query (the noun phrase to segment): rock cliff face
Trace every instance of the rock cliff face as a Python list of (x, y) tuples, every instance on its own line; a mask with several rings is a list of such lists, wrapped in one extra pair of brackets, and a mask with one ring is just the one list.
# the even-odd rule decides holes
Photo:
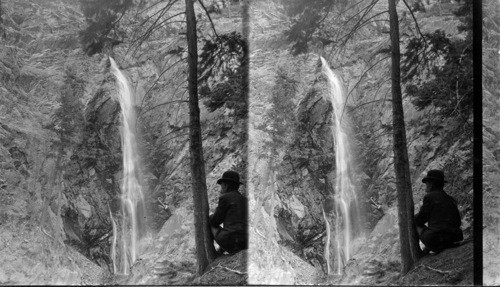
[[(309, 284), (339, 282), (387, 283), (396, 278), (399, 259), (395, 182), (392, 158), (391, 107), (388, 95), (389, 60), (382, 60), (389, 41), (383, 26), (371, 25), (340, 54), (328, 54), (328, 47), (315, 47), (310, 53), (294, 56), (284, 31), (290, 20), (282, 11), (279, 1), (252, 1), (251, 7), (249, 120), (243, 119), (228, 105), (211, 112), (204, 104), (200, 104), (210, 207), (213, 212), (218, 196), (216, 181), (227, 168), (241, 171), (244, 183), (242, 191), (250, 200), (250, 251), (215, 261), (203, 276), (196, 277), (192, 197), (189, 169), (188, 120), (185, 90), (186, 52), (183, 25), (175, 23), (157, 31), (139, 47), (128, 41), (88, 57), (79, 44), (78, 33), (86, 24), (77, 0), (2, 1), (0, 61), (0, 255), (8, 259), (0, 264), (0, 284), (175, 284), (198, 283)], [(364, 212), (364, 229), (368, 237), (347, 267), (343, 279), (325, 276), (325, 225), (322, 215), (322, 207), (333, 187), (335, 175), (330, 103), (323, 99), (328, 86), (320, 68), (319, 55), (323, 55), (340, 76), (350, 94), (345, 112), (351, 121), (352, 143), (356, 156), (356, 182)], [(119, 123), (119, 106), (115, 99), (115, 80), (109, 71), (109, 56), (113, 57), (130, 80), (139, 100), (137, 107), (142, 159), (141, 182), (147, 194), (149, 232), (141, 242), (139, 258), (128, 277), (110, 276), (111, 213), (118, 209), (122, 165)], [(431, 167), (444, 169), (450, 184), (446, 190), (458, 200), (466, 235), (471, 236), (471, 200), (472, 196), (471, 141), (468, 129), (459, 126), (453, 118), (438, 117), (436, 107), (417, 111), (406, 96), (405, 108), (414, 198), (417, 209), (423, 196), (421, 178)], [(208, 5), (215, 28), (219, 34), (241, 31), (241, 4), (237, 1), (211, 1)], [(447, 33), (458, 35), (455, 17), (437, 13), (438, 6), (430, 5), (427, 13), (418, 14), (424, 32), (445, 26)], [(145, 26), (137, 26), (158, 10), (144, 10), (144, 1), (136, 1), (141, 9), (125, 15), (121, 25), (129, 35), (144, 32)], [(487, 177), (494, 191), (495, 179), (495, 116), (491, 109), (491, 129), (486, 131), (489, 152), (485, 154), (492, 167)], [(213, 28), (201, 8), (197, 7), (200, 31), (208, 33)], [(410, 31), (410, 15), (402, 16), (402, 31)], [(386, 281), (374, 279), (381, 269), (387, 274)], [(365, 71), (377, 61), (382, 61), (376, 70)], [(173, 7), (172, 15), (184, 9), (180, 4)], [(373, 12), (385, 10), (381, 3)], [(492, 91), (487, 103), (494, 104)], [(242, 264), (248, 258), (248, 271)]]
[[(347, 44), (342, 53), (327, 53), (327, 47), (297, 57), (290, 54), (291, 43), (284, 39), (284, 30), (287, 26), (286, 15), (281, 13), (279, 3), (255, 1), (252, 10), (253, 33), (251, 37), (252, 56), (251, 63), (249, 174), (252, 183), (251, 204), (252, 216), (249, 282), (260, 284), (298, 284), (300, 277), (284, 253), (291, 251), (302, 260), (315, 267), (315, 272), (310, 272), (308, 283), (321, 282), (365, 283), (382, 284), (373, 277), (369, 282), (360, 270), (387, 271), (386, 283), (398, 276), (400, 260), (396, 205), (396, 192), (392, 150), (392, 110), (389, 98), (390, 88), (390, 61), (383, 52), (389, 38), (383, 33), (389, 27), (370, 26), (360, 32), (360, 40)], [(324, 97), (327, 90), (327, 83), (320, 70), (319, 55), (323, 55), (339, 74), (349, 94), (349, 100), (345, 109), (346, 118), (352, 119), (351, 138), (356, 160), (356, 183), (364, 213), (365, 230), (367, 238), (346, 268), (344, 279), (325, 279), (326, 265), (324, 260), (325, 228), (321, 208), (332, 188), (335, 178), (333, 146), (330, 120), (332, 109)], [(432, 106), (419, 112), (413, 105), (409, 96), (403, 95), (412, 185), (416, 212), (421, 204), (424, 193), (421, 180), (429, 169), (443, 169), (449, 182), (445, 190), (457, 199), (462, 218), (466, 237), (472, 237), (472, 140), (471, 118), (464, 127), (457, 119), (440, 117), (437, 109)], [(422, 32), (431, 32), (439, 28), (456, 37), (462, 37), (456, 27), (459, 21), (450, 14), (438, 14), (439, 5), (432, 6), (417, 15)], [(411, 31), (411, 15), (403, 13), (405, 7), (400, 7), (401, 34)], [(386, 3), (375, 6), (373, 13), (384, 10)], [(376, 68), (369, 68), (378, 61)]]
[[(68, 70), (77, 67), (77, 75), (92, 65), (80, 51), (75, 33), (83, 21), (81, 14), (65, 1), (10, 1), (2, 4), (2, 26), (4, 33), (0, 50), (1, 91), (0, 106), (2, 116), (1, 125), (1, 166), (0, 172), (2, 207), (2, 256), (7, 259), (2, 267), (1, 282), (5, 284), (97, 284), (104, 281), (107, 271), (67, 245), (69, 241), (83, 238), (83, 229), (73, 228), (79, 225), (75, 222), (88, 220), (92, 208), (83, 196), (69, 198), (67, 179), (61, 170), (71, 158), (73, 138), (68, 137), (67, 146), (63, 146), (60, 130), (55, 125), (54, 115), (61, 104), (59, 99), (63, 91)], [(82, 211), (76, 216), (70, 216), (67, 207)]]
[[(2, 254), (17, 259), (7, 262), (0, 275), (1, 282), (8, 284), (97, 284), (118, 281), (123, 283), (146, 282), (185, 284), (191, 281), (196, 271), (192, 222), (192, 197), (187, 136), (187, 106), (185, 102), (185, 64), (169, 66), (185, 59), (185, 40), (182, 36), (182, 25), (173, 24), (171, 28), (157, 33), (132, 55), (129, 49), (135, 48), (128, 42), (90, 57), (81, 50), (78, 33), (86, 24), (78, 1), (20, 1), (2, 2), (2, 43), (0, 50), (1, 98), (0, 177), (2, 205)], [(110, 255), (111, 225), (109, 214), (118, 210), (122, 164), (119, 123), (120, 119), (115, 80), (109, 70), (108, 56), (113, 57), (130, 80), (139, 100), (138, 107), (141, 154), (143, 158), (142, 185), (147, 192), (149, 237), (145, 236), (143, 244), (150, 243), (149, 248), (142, 246), (143, 255), (137, 264), (137, 270), (145, 271), (140, 277), (109, 278), (112, 267)], [(224, 107), (210, 114), (201, 104), (210, 203), (213, 211), (219, 194), (215, 182), (227, 168), (243, 171), (245, 149), (243, 144), (245, 121), (232, 116), (234, 110)], [(213, 15), (219, 34), (240, 30), (240, 6), (218, 3), (226, 16)], [(156, 11), (149, 10), (144, 13), (124, 16), (122, 25), (131, 35), (134, 21), (143, 21)], [(177, 219), (183, 227), (176, 238), (185, 245), (184, 249), (173, 243), (169, 228)], [(212, 28), (202, 18), (199, 29)], [(180, 5), (173, 8), (172, 13), (180, 12), (184, 8)], [(166, 270), (173, 270), (180, 275), (174, 278)], [(179, 253), (178, 259), (172, 258), (171, 250)], [(16, 235), (24, 240), (15, 243)], [(174, 214), (172, 221), (163, 225)], [(145, 8), (140, 2), (136, 8)], [(158, 233), (156, 241), (151, 236)]]
[(500, 249), (498, 243), (498, 235), (500, 231), (500, 215), (498, 208), (500, 202), (497, 195), (500, 187), (500, 168), (499, 164), (500, 148), (500, 136), (499, 131), (500, 113), (497, 111), (500, 106), (499, 84), (500, 66), (500, 61), (498, 48), (500, 41), (498, 23), (496, 16), (500, 9), (499, 3), (492, 1), (485, 1), (483, 5), (484, 16), (483, 37), (483, 123), (483, 222), (484, 227), (483, 232), (483, 247), (484, 285), (496, 285), (500, 284), (500, 275), (498, 271), (500, 263)]

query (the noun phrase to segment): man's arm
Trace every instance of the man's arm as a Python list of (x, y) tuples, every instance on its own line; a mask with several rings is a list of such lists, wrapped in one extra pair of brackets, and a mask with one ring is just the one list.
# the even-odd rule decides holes
[(421, 206), (420, 211), (416, 214), (414, 219), (415, 221), (416, 226), (423, 226), (428, 222), (430, 217), (430, 213), (432, 209), (432, 201), (430, 197), (426, 194), (424, 197), (423, 201), (423, 205)]
[(224, 196), (221, 196), (218, 201), (218, 205), (215, 211), (211, 216), (210, 214), (209, 221), (211, 226), (218, 226), (222, 223), (223, 223), (225, 216), (229, 207), (227, 200)]

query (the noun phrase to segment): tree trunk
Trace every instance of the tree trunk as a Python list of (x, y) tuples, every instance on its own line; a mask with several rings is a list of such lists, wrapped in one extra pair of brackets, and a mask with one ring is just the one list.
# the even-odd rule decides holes
[(195, 238), (198, 266), (198, 273), (200, 276), (211, 261), (215, 260), (215, 252), (209, 222), (209, 210), (206, 181), (201, 132), (200, 119), (200, 111), (198, 103), (197, 76), (198, 53), (197, 48), (196, 21), (193, 0), (185, 0), (186, 6), (186, 21), (187, 28), (186, 32), (188, 47), (188, 80), (189, 102), (190, 134), (190, 161), (194, 207), (194, 216)]
[(390, 32), (392, 57), (392, 90), (393, 112), (393, 139), (394, 165), (396, 177), (396, 184), (398, 196), (398, 213), (400, 240), (402, 263), (402, 273), (404, 274), (408, 272), (421, 255), (418, 237), (413, 220), (414, 214), (414, 209), (408, 156), (406, 138), (404, 116), (400, 78), (400, 59), (399, 36), (399, 27), (395, 0), (389, 0), (390, 28)]

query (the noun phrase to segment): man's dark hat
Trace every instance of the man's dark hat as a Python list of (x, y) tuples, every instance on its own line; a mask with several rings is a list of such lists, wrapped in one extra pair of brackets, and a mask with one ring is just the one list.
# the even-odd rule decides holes
[(427, 176), (422, 179), (422, 182), (425, 183), (429, 180), (439, 181), (442, 182), (447, 183), (447, 182), (444, 178), (444, 172), (441, 170), (430, 170), (427, 175)]
[(217, 184), (220, 184), (225, 181), (226, 182), (231, 182), (241, 184), (243, 184), (240, 180), (239, 174), (237, 172), (229, 170), (223, 173), (222, 178), (220, 178), (217, 182)]

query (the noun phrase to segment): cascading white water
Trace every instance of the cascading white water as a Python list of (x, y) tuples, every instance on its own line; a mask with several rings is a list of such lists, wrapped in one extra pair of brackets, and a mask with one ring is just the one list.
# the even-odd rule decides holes
[(140, 231), (145, 225), (145, 219), (144, 196), (138, 179), (139, 173), (139, 160), (138, 156), (135, 131), (136, 127), (135, 102), (135, 98), (126, 78), (117, 66), (116, 62), (110, 57), (111, 69), (117, 80), (118, 88), (118, 93), (117, 98), (120, 104), (122, 117), (121, 139), (123, 158), (123, 179), (122, 179), (120, 200), (121, 208), (119, 214), (114, 216), (110, 211), (111, 218), (113, 226), (113, 236), (112, 257), (115, 274), (119, 274), (128, 275), (130, 268), (137, 259), (138, 251), (138, 242), (140, 235)]
[[(334, 257), (333, 268), (331, 268), (331, 261), (326, 256), (328, 274), (333, 269), (334, 274), (341, 274), (345, 263), (353, 256), (355, 236), (359, 234), (361, 221), (360, 210), (355, 186), (353, 183), (352, 173), (353, 169), (346, 123), (347, 116), (343, 111), (345, 104), (345, 94), (343, 86), (338, 76), (330, 69), (328, 64), (325, 59), (321, 56), (322, 68), (323, 73), (327, 76), (330, 88), (329, 95), (326, 100), (331, 102), (333, 107), (332, 121), (333, 123), (333, 137), (335, 152), (335, 163), (336, 175), (334, 193), (332, 196), (334, 209), (329, 218), (324, 214), (327, 228), (332, 228), (333, 236), (328, 236), (325, 248), (325, 254), (329, 254), (333, 251)], [(330, 242), (330, 237), (333, 237), (334, 243)], [(330, 220), (334, 224), (329, 224)]]

